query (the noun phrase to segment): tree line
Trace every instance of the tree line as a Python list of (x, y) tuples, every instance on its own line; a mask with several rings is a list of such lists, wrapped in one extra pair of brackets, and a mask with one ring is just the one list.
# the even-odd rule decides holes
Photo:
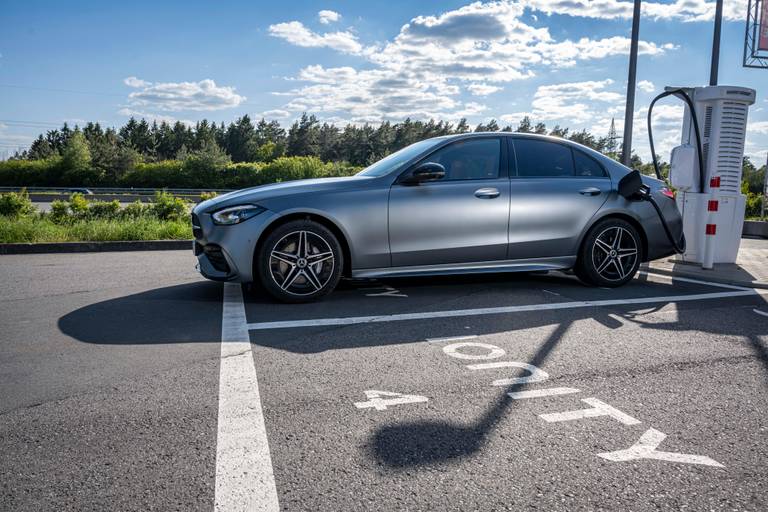
[(28, 150), (15, 154), (13, 159), (38, 160), (64, 155), (70, 139), (80, 133), (86, 142), (91, 155), (92, 165), (105, 168), (120, 166), (121, 162), (140, 159), (145, 162), (182, 159), (192, 152), (219, 150), (233, 162), (266, 162), (282, 156), (315, 156), (324, 161), (343, 161), (356, 166), (366, 166), (391, 153), (420, 140), (437, 136), (486, 131), (511, 131), (552, 135), (569, 139), (607, 153), (616, 153), (618, 148), (614, 138), (596, 136), (584, 130), (572, 132), (557, 125), (549, 131), (544, 123), (535, 123), (527, 116), (515, 127), (509, 125), (501, 127), (495, 119), (472, 128), (464, 118), (455, 124), (436, 120), (423, 121), (407, 119), (398, 123), (385, 122), (377, 126), (348, 124), (342, 128), (326, 122), (322, 123), (314, 116), (305, 113), (286, 130), (278, 121), (262, 119), (254, 123), (247, 114), (227, 125), (202, 120), (192, 126), (179, 122), (150, 123), (146, 120), (132, 118), (119, 129), (102, 127), (99, 123), (89, 122), (84, 126), (71, 128), (65, 123), (61, 129), (55, 129), (39, 135)]
[[(622, 147), (612, 126), (605, 136), (598, 136), (586, 130), (575, 131), (557, 125), (550, 129), (526, 116), (516, 125), (501, 126), (494, 120), (471, 127), (465, 118), (455, 123), (431, 120), (427, 121), (407, 119), (399, 123), (384, 122), (376, 126), (349, 124), (342, 127), (318, 120), (316, 116), (304, 113), (286, 129), (278, 121), (262, 119), (255, 122), (246, 114), (227, 125), (203, 120), (191, 126), (181, 122), (153, 122), (132, 118), (120, 128), (103, 128), (99, 123), (89, 122), (82, 127), (71, 128), (65, 123), (62, 127), (39, 135), (28, 150), (16, 154), (12, 159), (39, 163), (51, 176), (44, 181), (50, 184), (106, 185), (125, 184), (125, 178), (142, 165), (158, 166), (164, 162), (189, 163), (190, 172), (200, 169), (222, 169), (231, 164), (250, 163), (267, 164), (283, 157), (315, 157), (324, 162), (342, 163), (350, 169), (368, 165), (391, 153), (420, 140), (437, 136), (486, 131), (500, 131), (542, 134), (568, 139), (592, 148), (617, 160)], [(631, 166), (647, 174), (653, 174), (653, 167), (633, 153)], [(765, 170), (757, 170), (750, 164), (744, 169), (749, 172), (750, 188), (756, 188), (758, 177)], [(666, 173), (668, 166), (664, 163), (661, 170)]]

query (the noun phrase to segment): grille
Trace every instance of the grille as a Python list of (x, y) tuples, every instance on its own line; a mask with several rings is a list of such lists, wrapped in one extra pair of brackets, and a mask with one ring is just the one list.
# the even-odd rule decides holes
[(223, 254), (220, 246), (213, 244), (209, 244), (204, 247), (204, 251), (208, 259), (213, 267), (217, 270), (228, 273), (231, 271), (226, 260)]
[(713, 172), (721, 177), (721, 191), (740, 192), (740, 178), (742, 170), (742, 158), (744, 147), (747, 106), (742, 103), (725, 101), (722, 108), (722, 114), (719, 133), (719, 143), (716, 157)]
[(202, 230), (200, 226), (200, 222), (198, 217), (195, 213), (191, 213), (191, 221), (193, 232), (193, 236), (197, 239), (202, 238), (203, 234), (202, 235)]

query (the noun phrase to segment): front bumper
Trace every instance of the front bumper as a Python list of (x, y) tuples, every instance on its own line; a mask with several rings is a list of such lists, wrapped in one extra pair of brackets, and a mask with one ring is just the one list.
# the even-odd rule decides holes
[(248, 282), (254, 281), (253, 268), (254, 255), (257, 242), (264, 230), (276, 216), (273, 212), (265, 211), (258, 215), (239, 224), (224, 226), (214, 224), (210, 214), (195, 210), (192, 214), (193, 234), (195, 238), (193, 245), (193, 251), (198, 260), (197, 269), (206, 278), (217, 281)]

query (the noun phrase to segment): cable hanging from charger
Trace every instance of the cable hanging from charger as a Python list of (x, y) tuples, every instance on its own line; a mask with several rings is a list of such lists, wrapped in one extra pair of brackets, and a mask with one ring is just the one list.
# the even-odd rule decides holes
[[(652, 101), (649, 106), (647, 117), (647, 125), (649, 138), (649, 142), (653, 165), (657, 179), (665, 181), (661, 174), (655, 149), (652, 127), (652, 117), (653, 109), (657, 101), (669, 96), (674, 96), (684, 100), (690, 111), (696, 139), (696, 149), (698, 158), (699, 170), (699, 189), (702, 193), (705, 189), (705, 181), (704, 164), (702, 148), (701, 137), (698, 120), (693, 102), (690, 97), (684, 89), (679, 88), (666, 91), (656, 96)], [(641, 198), (650, 202), (657, 214), (660, 220), (666, 235), (676, 252), (681, 254), (685, 252), (686, 246), (685, 235), (681, 234), (680, 242), (675, 239), (659, 206), (653, 197), (649, 187), (643, 186), (639, 189), (638, 194)]]

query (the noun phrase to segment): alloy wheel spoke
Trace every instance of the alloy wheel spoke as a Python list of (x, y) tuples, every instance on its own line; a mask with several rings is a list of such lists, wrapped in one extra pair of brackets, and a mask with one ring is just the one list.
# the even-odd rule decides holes
[(305, 231), (299, 231), (299, 239), (296, 253), (299, 258), (305, 257), (308, 255), (307, 232)]
[(618, 255), (619, 258), (625, 258), (623, 257), (633, 256), (637, 254), (637, 249), (631, 248), (627, 248), (623, 249), (620, 249)]
[(326, 252), (308, 255), (306, 259), (309, 264), (316, 264), (327, 260), (333, 258), (333, 253), (330, 251)]
[(623, 279), (626, 275), (626, 274), (619, 260), (618, 259), (614, 259), (612, 260), (611, 260), (619, 275), (620, 279)]
[(280, 251), (272, 251), (271, 256), (276, 259), (284, 262), (290, 265), (295, 265), (298, 259), (297, 255)]
[(621, 245), (622, 235), (624, 230), (621, 228), (616, 228), (617, 232), (612, 245), (612, 249), (617, 250), (619, 249)]
[(291, 287), (296, 280), (303, 272), (297, 267), (293, 266), (290, 270), (286, 275), (281, 285), (281, 289), (286, 290)]
[(322, 284), (314, 271), (311, 267), (307, 267), (302, 271), (308, 282), (317, 290), (322, 289)]
[(602, 273), (608, 266), (613, 260), (609, 257), (606, 257), (601, 264), (597, 267), (596, 271), (598, 274), (602, 274)]
[(599, 238), (595, 240), (595, 246), (599, 248), (607, 254), (609, 254), (612, 248), (609, 244)]

